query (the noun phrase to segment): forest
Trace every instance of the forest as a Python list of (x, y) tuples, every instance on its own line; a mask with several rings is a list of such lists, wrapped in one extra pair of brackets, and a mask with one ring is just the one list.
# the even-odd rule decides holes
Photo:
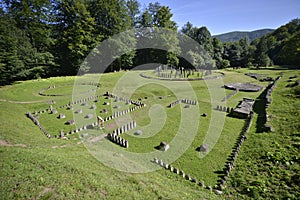
[[(5, 85), (20, 80), (32, 79), (55, 76), (77, 75), (79, 68), (83, 73), (94, 72), (90, 67), (80, 68), (80, 66), (88, 54), (100, 43), (114, 35), (127, 30), (134, 30), (135, 34), (129, 39), (134, 45), (139, 42), (138, 38), (143, 36), (143, 32), (137, 31), (143, 28), (149, 28), (157, 29), (162, 28), (175, 31), (188, 36), (200, 44), (209, 54), (211, 58), (210, 63), (204, 62), (203, 56), (192, 49), (186, 51), (187, 56), (192, 57), (195, 63), (188, 63), (179, 56), (181, 49), (177, 47), (180, 40), (176, 37), (167, 38), (165, 42), (169, 44), (171, 50), (167, 52), (146, 49), (131, 51), (119, 57), (106, 70), (113, 71), (123, 69), (129, 69), (142, 64), (153, 62), (167, 64), (171, 66), (188, 68), (199, 67), (215, 67), (220, 69), (230, 67), (246, 67), (253, 66), (258, 68), (273, 65), (300, 65), (300, 19), (294, 19), (272, 32), (250, 42), (247, 37), (243, 38), (236, 42), (223, 42), (212, 36), (208, 28), (204, 26), (198, 27), (188, 22), (181, 28), (172, 19), (173, 14), (170, 8), (159, 3), (151, 3), (144, 9), (137, 0), (113, 0), (109, 1), (97, 0), (62, 1), (54, 0), (29, 1), (11, 0), (3, 0), (0, 7), (0, 85)], [(120, 48), (125, 44), (119, 44)]]

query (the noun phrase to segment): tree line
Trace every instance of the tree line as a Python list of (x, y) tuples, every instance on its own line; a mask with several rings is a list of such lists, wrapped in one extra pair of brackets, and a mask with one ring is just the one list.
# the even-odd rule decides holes
[[(112, 71), (122, 69), (130, 69), (141, 64), (153, 62), (166, 64), (176, 67), (194, 68), (198, 67), (215, 68), (258, 66), (266, 66), (274, 64), (288, 64), (299, 65), (300, 33), (300, 19), (295, 19), (271, 33), (250, 43), (248, 38), (244, 38), (237, 42), (221, 42), (216, 38), (212, 37), (207, 27), (197, 27), (188, 22), (179, 30), (176, 22), (171, 19), (173, 15), (170, 8), (159, 3), (151, 3), (142, 9), (138, 0), (82, 0), (72, 1), (50, 0), (31, 1), (11, 0), (2, 0), (0, 11), (0, 85), (8, 84), (14, 81), (44, 77), (67, 75), (75, 75), (86, 57), (99, 43), (121, 32), (135, 28), (136, 31), (125, 39), (115, 41), (115, 46), (126, 51), (127, 44), (138, 45), (147, 33), (137, 31), (147, 27), (151, 30), (162, 28), (174, 31), (188, 36), (200, 44), (209, 56), (203, 54), (196, 49), (183, 49), (183, 40), (178, 38), (177, 34), (170, 34), (160, 37), (170, 51), (166, 51), (154, 49), (139, 49), (127, 52), (120, 57), (116, 57), (113, 63), (108, 66), (107, 71)], [(87, 65), (80, 68), (82, 73), (93, 72), (92, 68)], [(193, 62), (188, 62), (179, 56), (182, 51)], [(108, 52), (98, 52), (103, 54)]]

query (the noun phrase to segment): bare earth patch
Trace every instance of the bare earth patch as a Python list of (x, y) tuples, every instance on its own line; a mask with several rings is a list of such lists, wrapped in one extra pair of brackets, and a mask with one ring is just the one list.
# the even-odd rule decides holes
[[(66, 145), (56, 146), (55, 146), (50, 147), (54, 149), (59, 148), (63, 148), (73, 146), (75, 145), (69, 144), (64, 144)], [(77, 142), (76, 145), (80, 145), (81, 143), (82, 142)]]
[(3, 140), (0, 140), (0, 146), (15, 147), (13, 146), (24, 147), (28, 147), (24, 144), (12, 144), (7, 141)]
[(39, 199), (44, 196), (46, 195), (44, 194), (48, 194), (47, 193), (52, 191), (55, 189), (47, 187), (46, 188), (45, 187), (43, 191), (40, 191), (42, 192), (38, 195), (40, 196), (36, 199)]
[(107, 136), (106, 134), (102, 134), (102, 135), (95, 137), (89, 139), (89, 142), (96, 142), (101, 140)]

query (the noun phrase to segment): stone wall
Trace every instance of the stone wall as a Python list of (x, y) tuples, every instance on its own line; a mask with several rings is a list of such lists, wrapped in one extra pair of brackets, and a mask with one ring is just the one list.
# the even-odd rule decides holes
[(42, 132), (43, 132), (46, 137), (50, 138), (52, 137), (47, 131), (39, 122), (37, 119), (37, 118), (34, 117), (30, 112), (26, 112), (27, 117), (31, 119), (34, 123), (35, 125), (39, 127)]
[(272, 101), (271, 96), (272, 93), (277, 83), (281, 78), (283, 76), (278, 76), (272, 83), (268, 85), (268, 87), (264, 90), (266, 91), (265, 94), (266, 94), (265, 99), (265, 107), (266, 115), (263, 117), (265, 117), (265, 121), (266, 123), (264, 125), (265, 131), (269, 132), (273, 132), (274, 130), (274, 129), (271, 125), (267, 123), (269, 121), (269, 117), (270, 115), (268, 113), (267, 109), (270, 105)]
[(231, 154), (230, 155), (228, 159), (228, 161), (225, 165), (223, 171), (224, 173), (218, 181), (218, 182), (217, 186), (218, 190), (223, 190), (225, 187), (226, 181), (227, 179), (230, 175), (231, 171), (233, 168), (241, 147), (243, 143), (247, 138), (246, 134), (248, 133), (252, 124), (253, 120), (254, 113), (252, 112), (251, 111), (250, 117), (246, 120), (243, 128), (236, 142)]

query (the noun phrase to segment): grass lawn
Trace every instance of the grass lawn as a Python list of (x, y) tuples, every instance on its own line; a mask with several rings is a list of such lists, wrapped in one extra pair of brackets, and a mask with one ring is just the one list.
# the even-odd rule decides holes
[[(292, 180), (299, 178), (296, 172), (299, 167), (299, 161), (292, 156), (299, 154), (296, 150), (299, 146), (299, 111), (293, 108), (299, 107), (299, 98), (294, 97), (293, 88), (285, 88), (290, 76), (296, 74), (300, 76), (299, 71), (283, 70), (275, 68), (260, 70), (254, 69), (250, 72), (276, 77), (283, 72), (283, 78), (278, 83), (272, 95), (272, 103), (268, 110), (272, 116), (270, 123), (275, 127), (276, 133), (256, 133), (257, 112), (254, 116), (254, 123), (242, 148), (235, 167), (231, 175), (224, 195), (219, 196), (149, 161), (155, 157), (171, 164), (175, 167), (213, 187), (217, 182), (226, 162), (246, 120), (228, 117), (225, 113), (213, 109), (218, 105), (233, 107), (244, 97), (257, 98), (261, 92), (239, 92), (225, 102), (220, 101), (232, 91), (220, 88), (226, 82), (251, 82), (265, 87), (268, 83), (259, 81), (245, 75), (246, 69), (221, 71), (227, 75), (222, 79), (176, 82), (146, 79), (139, 76), (140, 71), (110, 73), (101, 75), (88, 74), (77, 79), (73, 77), (60, 77), (20, 82), (0, 88), (1, 125), (0, 130), (0, 196), (4, 199), (130, 199), (223, 199), (231, 196), (235, 198), (270, 197), (293, 197), (297, 195), (291, 190), (296, 187)], [(58, 107), (87, 96), (104, 94), (107, 90), (120, 97), (130, 98), (145, 103), (147, 106), (106, 122), (103, 130), (89, 129), (70, 136), (70, 140), (48, 139), (42, 133), (24, 114), (28, 111), (42, 110), (49, 107), (52, 100), (57, 103), (52, 106), (58, 109), (58, 114), (39, 113), (38, 121), (53, 135), (58, 135), (60, 130), (68, 131), (95, 121), (98, 114), (106, 118), (115, 112), (134, 107), (121, 101), (117, 102), (100, 97), (98, 102), (88, 101), (88, 106), (74, 105), (73, 111)], [(94, 142), (89, 142), (93, 139), (110, 132), (118, 126), (121, 126), (133, 120), (137, 122), (137, 127), (120, 136), (129, 141), (129, 148), (125, 149), (104, 139)], [(181, 103), (171, 108), (167, 105), (181, 98), (197, 100), (197, 105), (186, 106)], [(164, 153), (154, 149), (162, 140), (170, 143), (170, 149)], [(281, 155), (287, 155), (282, 160), (291, 162), (287, 167), (285, 163), (272, 164), (279, 148)], [(210, 152), (204, 155), (195, 150), (203, 143), (209, 144)], [(95, 91), (88, 90), (93, 86), (82, 85), (80, 82), (100, 82), (100, 87)], [(51, 85), (55, 85), (54, 89), (44, 90), (45, 94), (58, 94), (64, 96), (40, 96), (39, 92)], [(75, 119), (76, 125), (64, 125), (68, 119)], [(289, 189), (280, 189), (279, 179), (285, 178), (283, 184)], [(59, 112), (66, 115), (66, 119), (56, 119)], [(263, 156), (268, 152), (274, 156), (268, 160)], [(133, 134), (138, 130), (142, 130), (143, 134), (139, 136)], [(94, 114), (92, 119), (83, 118), (88, 114)], [(107, 115), (99, 112), (104, 108), (108, 110)], [(83, 113), (73, 114), (77, 109), (82, 109)], [(80, 139), (82, 133), (87, 133), (88, 137)], [(90, 109), (91, 105), (97, 105), (96, 110)], [(206, 113), (208, 117), (201, 117), (201, 113)], [(79, 93), (74, 96), (73, 90)], [(110, 105), (102, 105), (107, 101)], [(71, 88), (74, 83), (77, 88)]]

